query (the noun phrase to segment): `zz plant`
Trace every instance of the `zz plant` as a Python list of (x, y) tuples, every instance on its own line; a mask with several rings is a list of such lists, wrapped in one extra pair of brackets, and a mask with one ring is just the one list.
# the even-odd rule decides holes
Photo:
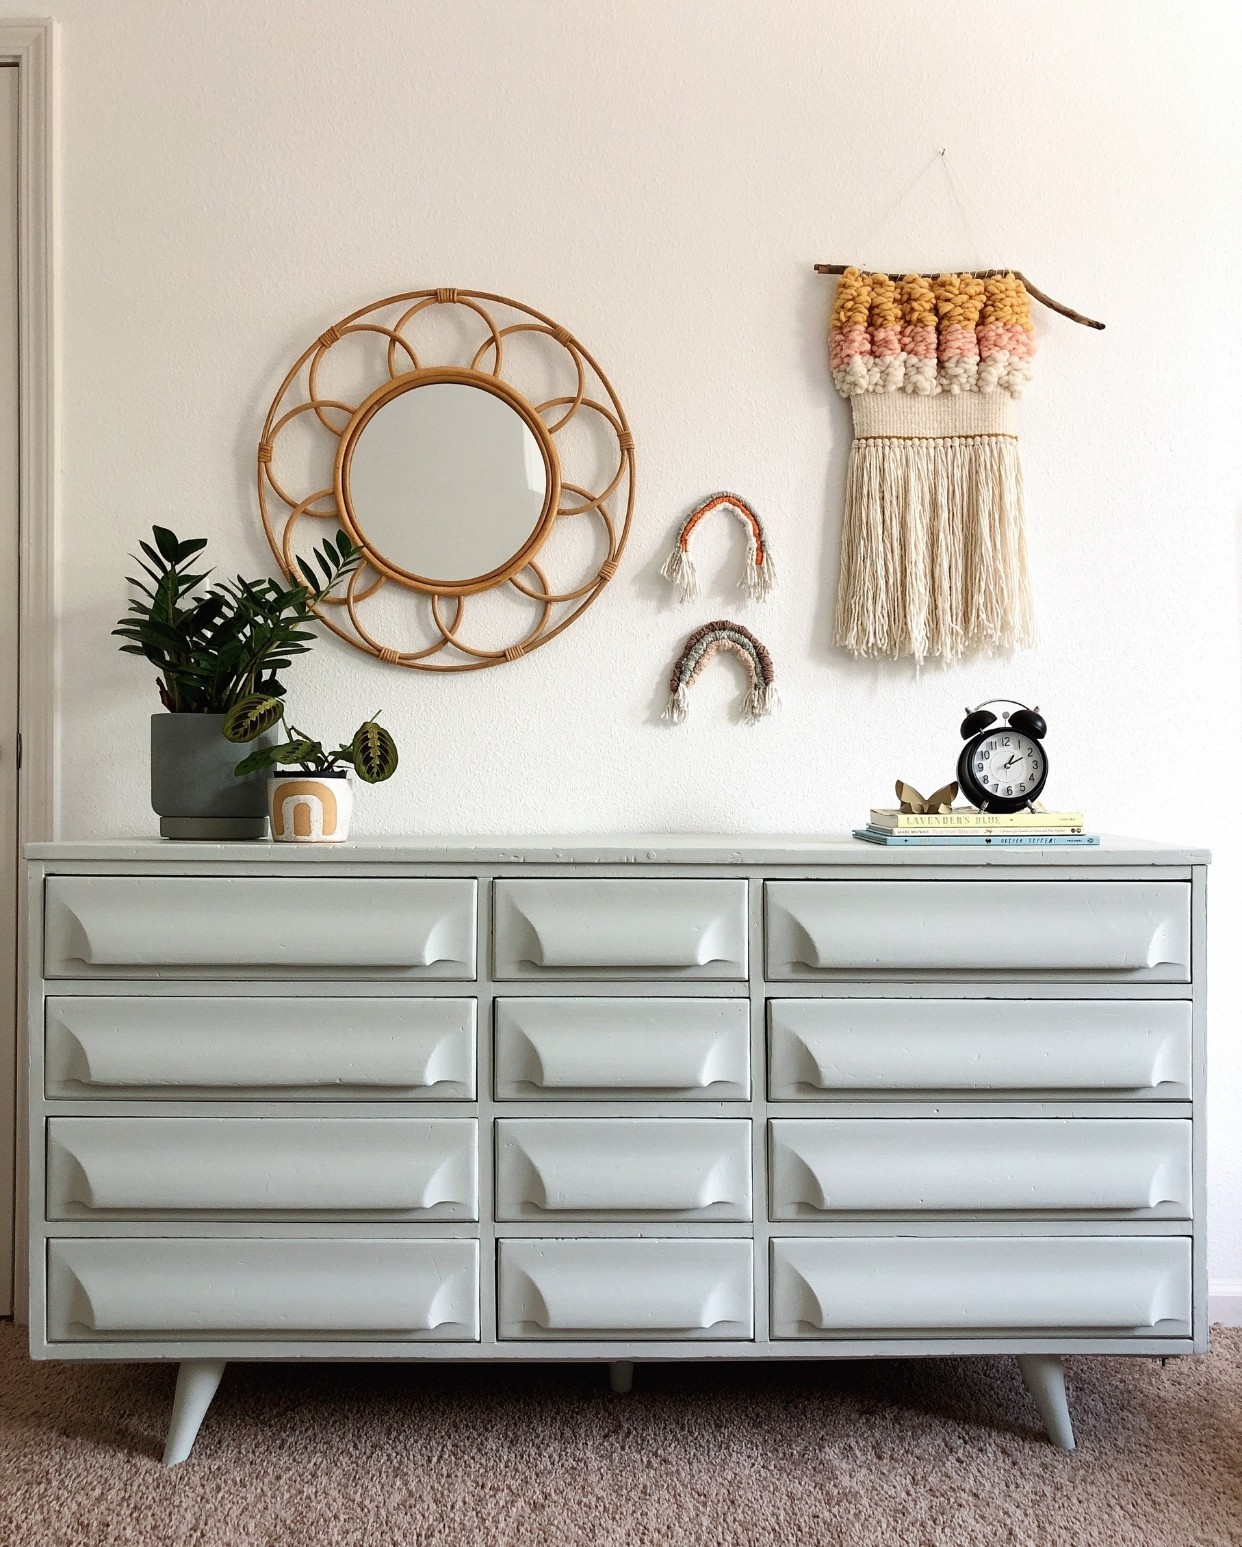
[(282, 767), (295, 767), (309, 774), (328, 775), (352, 768), (363, 782), (374, 784), (389, 779), (398, 767), (398, 751), (392, 735), (378, 723), (378, 712), (359, 726), (350, 742), (330, 750), (298, 728), (286, 723), (282, 698), (274, 695), (253, 694), (238, 702), (225, 718), (223, 729), (226, 739), (239, 744), (249, 743), (279, 723), (285, 738), (275, 745), (259, 748), (239, 762), (234, 772), (239, 776)]
[(212, 571), (193, 572), (207, 539), (181, 540), (168, 528), (153, 527), (153, 543), (139, 542), (143, 557), (134, 556), (146, 579), (127, 577), (137, 593), (112, 633), (123, 639), (122, 652), (144, 656), (158, 670), (157, 686), (163, 706), (174, 713), (223, 714), (254, 694), (279, 701), (285, 690), (279, 674), (314, 643), (312, 607), (358, 566), (361, 555), (343, 532), (313, 551), (313, 563), (299, 558), (294, 566), (301, 583), (272, 580), (216, 580), (202, 589)]

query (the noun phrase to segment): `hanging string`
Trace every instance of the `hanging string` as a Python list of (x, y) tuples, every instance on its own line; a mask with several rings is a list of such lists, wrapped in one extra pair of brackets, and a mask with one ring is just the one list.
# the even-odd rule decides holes
[[(913, 192), (937, 163), (941, 166), (957, 213), (972, 251), (998, 253), (1004, 250), (979, 205), (972, 201), (947, 156), (947, 148), (940, 148), (932, 155), (898, 197), (867, 230), (857, 245), (861, 256), (875, 236), (886, 230)], [(1001, 266), (973, 270), (976, 277), (987, 278), (994, 274), (1010, 272), (1016, 275), (1033, 299), (1070, 320), (1097, 330), (1103, 330), (1105, 325), (1055, 300), (1036, 286), (1019, 270)], [(976, 208), (986, 228), (987, 243), (981, 244), (970, 214), (971, 206)], [(852, 265), (833, 263), (815, 264), (815, 272), (839, 275)], [(895, 280), (903, 277), (903, 272), (894, 272), (889, 275)]]
[(886, 232), (901, 209), (932, 170), (941, 153), (935, 151), (932, 156), (925, 162), (896, 199), (878, 214), (856, 245), (860, 254), (865, 260), (870, 250), (870, 243)]

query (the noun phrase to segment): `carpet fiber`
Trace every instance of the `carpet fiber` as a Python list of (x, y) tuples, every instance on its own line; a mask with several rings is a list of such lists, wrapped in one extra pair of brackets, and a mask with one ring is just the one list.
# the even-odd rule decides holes
[(639, 1366), (632, 1396), (612, 1396), (602, 1367), (230, 1365), (189, 1462), (168, 1472), (158, 1462), (175, 1379), (170, 1365), (31, 1364), (22, 1329), (0, 1323), (0, 1542), (9, 1547), (141, 1544), (402, 1547), (411, 1544), (565, 1547), (662, 1544), (823, 1544), (828, 1547), (1030, 1544), (1178, 1547), (1242, 1543), (1242, 1332), (1217, 1329), (1211, 1356), (1175, 1360), (1077, 1359), (1067, 1367), (1079, 1452), (1067, 1456), (1046, 1442), (1012, 1360), (991, 1358), (751, 1366)]

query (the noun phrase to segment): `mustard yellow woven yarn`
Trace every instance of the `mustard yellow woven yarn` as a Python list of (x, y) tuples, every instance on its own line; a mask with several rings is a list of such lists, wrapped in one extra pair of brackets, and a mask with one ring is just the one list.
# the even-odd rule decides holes
[(895, 282), (885, 273), (868, 273), (849, 267), (838, 283), (830, 323), (834, 329), (916, 326), (956, 326), (971, 328), (988, 323), (1020, 326), (1029, 330), (1033, 325), (1030, 296), (1021, 282), (1011, 271), (980, 279), (970, 274), (943, 273), (931, 279), (912, 273)]

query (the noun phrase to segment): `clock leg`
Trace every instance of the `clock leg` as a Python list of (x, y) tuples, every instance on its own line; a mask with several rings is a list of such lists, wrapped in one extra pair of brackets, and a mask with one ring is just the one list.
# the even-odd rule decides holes
[(189, 1455), (198, 1431), (214, 1396), (225, 1368), (226, 1361), (213, 1359), (190, 1359), (180, 1362), (176, 1384), (172, 1414), (163, 1459), (165, 1467), (172, 1467), (184, 1461)]
[(1074, 1451), (1075, 1443), (1066, 1395), (1063, 1362), (1060, 1356), (1040, 1354), (1018, 1355), (1018, 1364), (1025, 1383), (1036, 1402), (1047, 1433), (1052, 1442), (1064, 1450)]

